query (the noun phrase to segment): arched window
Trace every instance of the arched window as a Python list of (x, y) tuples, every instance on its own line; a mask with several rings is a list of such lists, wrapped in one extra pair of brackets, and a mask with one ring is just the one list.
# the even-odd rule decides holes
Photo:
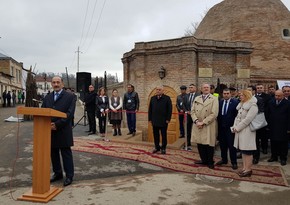
[(290, 39), (290, 29), (286, 29), (288, 28), (282, 30), (282, 34), (283, 38), (288, 39)]

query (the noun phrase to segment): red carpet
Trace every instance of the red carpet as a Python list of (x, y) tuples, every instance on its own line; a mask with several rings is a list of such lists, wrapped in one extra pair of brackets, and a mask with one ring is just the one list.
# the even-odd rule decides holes
[[(79, 139), (75, 139), (73, 150), (77, 151), (86, 152), (105, 155), (115, 157), (139, 161), (151, 164), (176, 171), (194, 174), (201, 174), (220, 177), (230, 178), (236, 180), (243, 181), (247, 181), (283, 186), (288, 186), (288, 184), (281, 167), (277, 166), (268, 166), (258, 165), (253, 167), (253, 175), (249, 177), (240, 178), (236, 173), (236, 171), (232, 170), (230, 165), (224, 166), (215, 166), (214, 170), (207, 168), (209, 167), (196, 165), (193, 162), (200, 159), (198, 153), (171, 149), (167, 149), (166, 155), (156, 154), (152, 154), (152, 146), (148, 146), (136, 144), (129, 144), (109, 141), (111, 142)], [(216, 162), (220, 159), (215, 159)], [(238, 165), (241, 167), (241, 164)]]

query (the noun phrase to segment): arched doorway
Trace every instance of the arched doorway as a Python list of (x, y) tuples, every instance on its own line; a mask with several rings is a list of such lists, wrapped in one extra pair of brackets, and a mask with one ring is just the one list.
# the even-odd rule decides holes
[[(168, 95), (171, 99), (172, 103), (172, 115), (171, 120), (168, 127), (167, 134), (168, 144), (171, 144), (175, 142), (179, 137), (179, 126), (177, 110), (176, 105), (176, 101), (177, 95), (176, 91), (172, 88), (167, 86), (164, 86), (164, 94)], [(152, 126), (149, 122), (148, 125), (148, 141), (150, 142), (154, 142), (153, 131)], [(153, 89), (150, 94), (148, 98), (148, 106), (146, 107), (149, 107), (149, 104), (151, 97), (155, 95), (155, 89)]]

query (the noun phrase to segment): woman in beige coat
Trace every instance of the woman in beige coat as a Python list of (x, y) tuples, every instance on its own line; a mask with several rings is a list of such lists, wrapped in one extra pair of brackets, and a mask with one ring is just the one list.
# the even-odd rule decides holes
[(258, 113), (257, 100), (255, 97), (253, 97), (251, 92), (247, 90), (242, 90), (240, 93), (240, 98), (241, 102), (237, 106), (238, 113), (235, 119), (233, 127), (231, 128), (233, 133), (235, 134), (234, 146), (242, 151), (243, 168), (242, 171), (238, 172), (240, 177), (250, 177), (252, 174), (252, 167), (253, 153), (256, 149), (256, 140), (255, 142), (256, 135), (256, 131), (252, 132), (250, 129), (250, 124)]

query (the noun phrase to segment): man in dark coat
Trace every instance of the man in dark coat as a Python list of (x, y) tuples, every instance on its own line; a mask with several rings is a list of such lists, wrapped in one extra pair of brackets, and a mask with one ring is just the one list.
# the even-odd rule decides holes
[[(164, 94), (164, 90), (163, 86), (157, 86), (156, 89), (156, 95), (151, 97), (150, 104), (149, 103), (148, 119), (149, 123), (152, 123), (153, 129), (154, 140), (155, 148), (152, 153), (156, 153), (161, 150), (161, 154), (166, 154), (167, 138), (167, 131), (168, 125), (171, 119), (172, 111), (172, 103), (170, 97)], [(160, 147), (160, 132), (161, 130), (162, 142), (162, 146)]]
[(180, 138), (183, 138), (185, 133), (184, 128), (184, 120), (185, 108), (184, 101), (185, 103), (186, 91), (187, 87), (184, 85), (180, 86), (180, 88), (181, 94), (177, 96), (176, 103), (176, 107), (178, 111), (179, 120), (179, 124)]
[(135, 90), (134, 86), (132, 84), (128, 84), (127, 87), (127, 91), (124, 95), (123, 102), (123, 109), (126, 110), (127, 124), (129, 131), (130, 132), (126, 135), (130, 135), (135, 136), (136, 132), (136, 112), (138, 112), (140, 102), (138, 94)]
[(270, 131), (271, 153), (271, 158), (267, 161), (270, 162), (278, 161), (278, 156), (280, 156), (280, 162), (282, 166), (286, 165), (288, 152), (288, 137), (287, 133), (290, 129), (290, 102), (285, 99), (282, 90), (279, 90), (275, 91), (275, 99), (269, 102), (268, 111), (267, 109), (266, 116), (267, 120)]
[(231, 163), (233, 169), (237, 169), (237, 152), (235, 147), (233, 146), (234, 142), (234, 133), (231, 132), (230, 127), (233, 126), (235, 118), (237, 114), (237, 110), (236, 108), (239, 103), (239, 101), (235, 98), (231, 97), (231, 94), (229, 89), (224, 89), (222, 95), (223, 93), (223, 98), (219, 103), (218, 125), (218, 139), (220, 143), (221, 154), (222, 160), (216, 163), (216, 165), (220, 165), (227, 164), (228, 162), (228, 151), (229, 149)]
[(3, 103), (3, 107), (7, 107), (6, 106), (7, 95), (6, 90), (2, 93)]
[(60, 158), (60, 153), (61, 153), (63, 165), (66, 176), (66, 178), (64, 182), (64, 186), (70, 185), (72, 183), (74, 174), (74, 169), (73, 158), (71, 148), (73, 145), (72, 122), (72, 119), (74, 116), (76, 102), (72, 93), (68, 92), (63, 89), (63, 82), (60, 76), (54, 76), (51, 83), (54, 91), (45, 97), (42, 107), (47, 108), (51, 108), (67, 114), (67, 118), (51, 118), (51, 131), (52, 129), (51, 138), (51, 158), (54, 175), (52, 177), (50, 181), (52, 182), (60, 180), (63, 178), (63, 173)]
[(96, 134), (96, 121), (95, 117), (96, 99), (96, 94), (94, 90), (94, 86), (92, 85), (90, 85), (89, 88), (89, 92), (85, 97), (84, 101), (85, 103), (85, 107), (87, 112), (89, 125), (89, 130), (85, 132), (90, 132), (87, 134), (91, 135), (92, 134)]

